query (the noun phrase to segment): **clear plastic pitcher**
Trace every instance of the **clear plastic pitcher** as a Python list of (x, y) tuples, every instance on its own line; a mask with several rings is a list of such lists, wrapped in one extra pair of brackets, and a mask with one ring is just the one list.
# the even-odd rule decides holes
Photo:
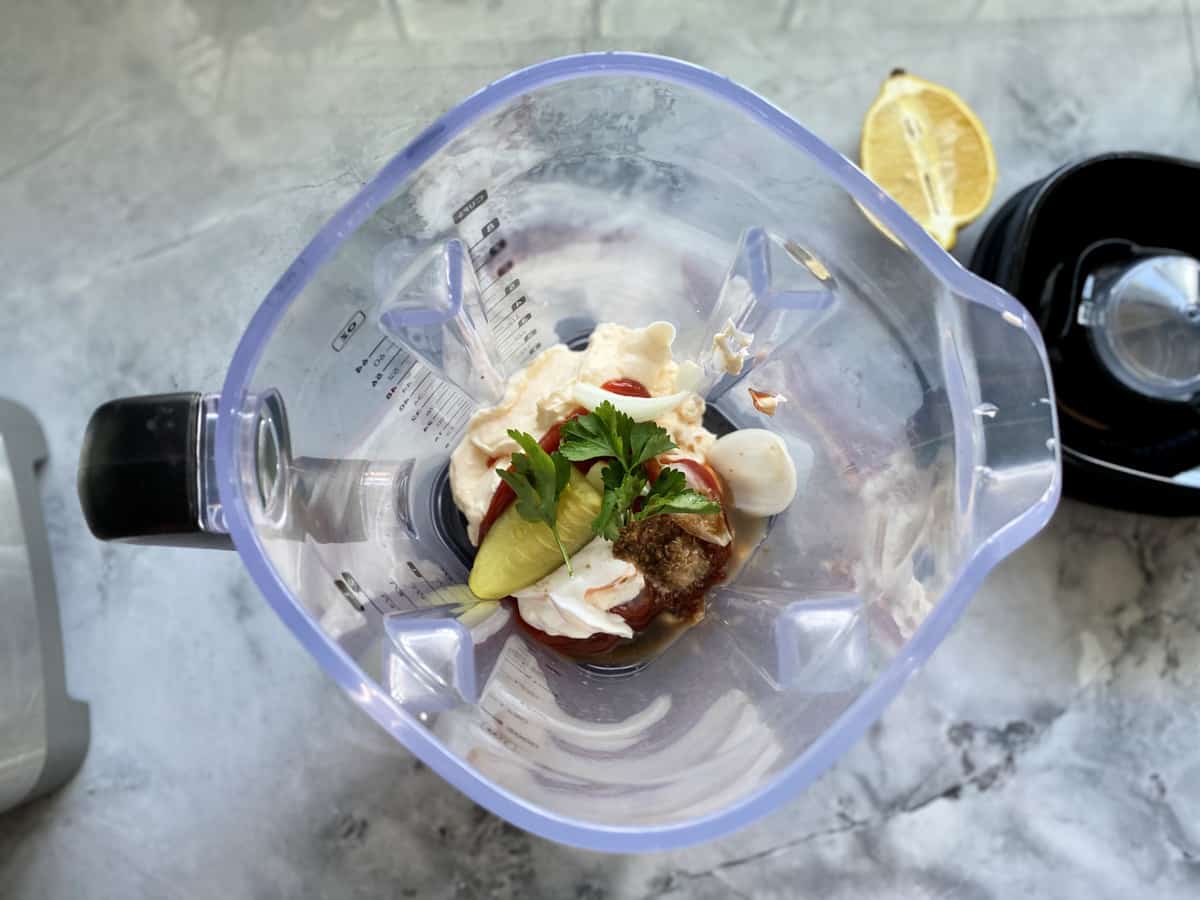
[[(105, 539), (232, 544), (268, 601), (316, 659), (367, 713), (455, 787), (514, 824), (555, 840), (598, 849), (647, 851), (724, 835), (772, 809), (813, 780), (857, 739), (946, 634), (987, 572), (1048, 522), (1060, 492), (1057, 426), (1044, 350), (1035, 325), (1013, 298), (962, 269), (853, 165), (763, 98), (704, 69), (665, 58), (607, 52), (555, 60), (513, 74), (475, 94), (423, 132), (322, 229), (267, 296), (241, 340), (220, 394), (134, 398), (106, 404), (92, 418), (80, 474), (80, 494), (92, 528)], [(523, 638), (505, 604), (476, 604), (465, 586), (472, 552), (447, 490), (447, 461), (473, 411), (496, 400), (507, 376), (556, 341), (582, 347), (596, 322), (642, 326), (659, 319), (676, 325), (675, 358), (700, 360), (726, 320), (756, 335), (747, 367), (706, 382), (708, 406), (736, 426), (770, 427), (788, 442), (806, 483), (735, 581), (710, 593), (707, 618), (652, 660), (620, 669), (578, 664)], [(771, 419), (754, 409), (748, 387), (787, 397)]]

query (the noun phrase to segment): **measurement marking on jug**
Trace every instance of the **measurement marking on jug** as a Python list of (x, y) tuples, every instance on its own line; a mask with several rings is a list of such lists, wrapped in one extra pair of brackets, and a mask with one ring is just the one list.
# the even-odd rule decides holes
[(512, 317), (526, 302), (525, 296), (522, 296), (513, 302), (510, 309), (497, 323), (497, 328)]
[(370, 604), (381, 616), (383, 612), (375, 601), (360, 585), (351, 573), (344, 570), (339, 577), (333, 580), (334, 585), (353, 608), (360, 612), (365, 612), (366, 605)]
[(456, 225), (462, 222), (463, 220), (487, 201), (488, 195), (486, 190), (482, 190), (477, 193), (457, 210), (453, 213), (453, 220)]
[[(416, 395), (420, 385), (420, 381), (418, 381), (417, 385), (406, 392), (406, 396), (396, 409), (403, 412)], [(427, 377), (428, 373), (427, 372), (423, 374)]]
[(411, 361), (408, 370), (395, 381), (385, 394), (385, 399), (390, 400), (401, 388), (415, 367), (416, 363)]
[[(460, 395), (455, 404), (451, 406), (447, 414), (444, 418), (441, 427), (435, 435), (435, 441), (439, 441), (451, 435), (456, 435), (462, 426), (461, 415), (471, 406), (468, 399)], [(451, 446), (447, 440), (446, 447)]]
[(469, 406), (469, 401), (460, 394), (456, 394), (454, 402), (446, 408), (445, 414), (441, 416), (441, 425), (434, 437), (435, 441), (444, 438), (452, 429), (456, 432), (459, 425), (460, 417), (464, 411), (464, 407)]
[(427, 433), (432, 426), (434, 420), (438, 413), (437, 405), (439, 396), (448, 389), (447, 385), (443, 384), (430, 396), (427, 402), (426, 411), (428, 415), (428, 419), (423, 429), (423, 433)]
[(515, 339), (521, 336), (519, 330), (513, 329), (497, 341), (497, 349), (503, 358), (508, 358), (520, 349), (523, 342)]
[(437, 590), (411, 560), (405, 562), (407, 567), (407, 568), (429, 588), (430, 592), (433, 592)]
[(520, 279), (515, 279), (507, 284), (503, 292), (494, 299), (490, 307), (485, 306), (484, 310), (485, 315), (489, 315), (513, 293), (520, 285)]
[[(418, 604), (414, 599), (395, 579), (388, 579), (397, 597), (404, 602), (409, 610), (418, 608)], [(392, 601), (397, 605), (393, 606), (397, 611), (401, 611), (397, 601)]]
[(391, 399), (414, 368), (416, 364), (416, 359), (408, 360), (408, 368), (401, 373), (404, 364), (403, 363), (394, 367), (388, 376), (388, 380), (393, 382), (385, 394), (385, 399)]
[(442, 402), (446, 399), (446, 395), (451, 389), (448, 384), (443, 383), (438, 386), (430, 397), (429, 402), (431, 406), (431, 414), (437, 412), (436, 404)]
[(345, 583), (341, 578), (334, 578), (333, 584), (356, 611), (361, 612), (365, 611), (365, 607)]
[(470, 411), (472, 404), (469, 398), (460, 394), (457, 398), (457, 400), (448, 415), (446, 421), (447, 426), (452, 425), (466, 412)]
[[(385, 373), (388, 368), (401, 352), (401, 348), (397, 347), (396, 351), (392, 355), (383, 366), (376, 374), (370, 384), (372, 388), (376, 387), (381, 380), (385, 377)], [(399, 370), (399, 366), (393, 373), (393, 376)]]
[(499, 228), (500, 222), (499, 218), (495, 217), (485, 224), (481, 230), (481, 238), (473, 244), (469, 249), (473, 249), (484, 241), (495, 231)]
[(331, 342), (332, 349), (336, 352), (340, 352), (354, 335), (357, 333), (360, 327), (365, 321), (365, 313), (360, 310), (354, 313)]
[[(520, 278), (515, 278), (507, 284), (502, 295), (507, 295), (520, 286)], [(485, 288), (481, 288), (481, 296), (486, 293), (497, 284), (501, 283), (502, 279), (494, 279)]]
[(520, 323), (518, 319), (517, 321), (509, 324), (507, 328), (497, 330), (497, 334), (504, 334), (497, 342), (498, 348), (503, 347), (507, 347), (505, 353), (513, 349), (517, 339), (520, 335)]
[[(478, 281), (483, 317), (489, 322), (498, 356), (506, 362), (525, 362), (541, 349), (543, 342), (534, 339), (538, 332), (529, 309), (535, 305), (528, 289), (515, 274), (515, 260), (512, 246), (498, 216), (491, 216), (478, 232), (471, 228), (462, 228), (462, 239), (469, 243), (468, 254)], [(453, 215), (457, 226), (470, 214), (488, 202), (487, 191), (482, 191), (463, 204)]]
[(363, 369), (369, 364), (371, 358), (376, 352), (388, 339), (385, 337), (380, 339), (380, 340), (370, 352), (363, 358), (361, 364), (355, 368), (356, 373), (361, 373)]
[(487, 254), (482, 261), (474, 267), (474, 271), (477, 273), (502, 252), (507, 246), (507, 241), (501, 238), (498, 242), (488, 249)]
[[(514, 323), (510, 324), (505, 335), (498, 340), (497, 345), (498, 349), (504, 346), (510, 341), (521, 334), (520, 328), (530, 321), (531, 317), (530, 313), (526, 313), (518, 319)], [(528, 334), (534, 334), (537, 329), (530, 329)], [(509, 346), (504, 352), (507, 352), (513, 348)]]

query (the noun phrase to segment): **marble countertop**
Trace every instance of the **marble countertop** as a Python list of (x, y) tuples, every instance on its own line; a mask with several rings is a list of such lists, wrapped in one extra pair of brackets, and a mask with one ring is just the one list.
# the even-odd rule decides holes
[[(994, 572), (953, 634), (864, 740), (803, 796), (752, 828), (714, 844), (671, 853), (610, 857), (556, 846), (504, 824), (443, 783), (352, 706), (283, 628), (231, 554), (101, 545), (88, 535), (75, 499), (74, 470), (84, 424), (95, 405), (116, 395), (217, 387), (242, 328), (269, 286), (326, 217), (433, 116), (496, 76), (539, 59), (586, 49), (640, 49), (684, 57), (732, 76), (774, 100), (839, 149), (854, 154), (860, 117), (889, 69), (902, 65), (962, 92), (992, 132), (1002, 174), (998, 199), (1061, 163), (1098, 151), (1138, 148), (1194, 156), (1200, 135), (1199, 0), (1113, 0), (1099, 17), (1081, 0), (893, 3), (877, 14), (868, 2), (766, 0), (752, 16), (718, 0), (567, 0), (551, 7), (528, 0), (283, 0), (249, 5), (233, 0), (8, 0), (0, 15), (0, 392), (39, 412), (52, 450), (43, 481), (72, 692), (91, 704), (93, 744), (80, 775), (60, 793), (0, 819), (0, 894), (7, 898), (407, 897), (436, 898), (864, 897), (1198, 897), (1200, 890), (1200, 542), (1196, 523), (1123, 516), (1066, 502), (1046, 532)], [(979, 226), (966, 231), (959, 254), (969, 253)]]

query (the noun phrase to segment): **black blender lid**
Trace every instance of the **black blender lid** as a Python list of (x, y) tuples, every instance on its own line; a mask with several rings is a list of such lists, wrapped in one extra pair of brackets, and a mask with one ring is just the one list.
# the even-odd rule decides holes
[[(1086, 501), (1117, 508), (1166, 515), (1200, 515), (1200, 488), (1188, 483), (1190, 471), (1200, 469), (1200, 414), (1192, 403), (1185, 370), (1199, 354), (1186, 343), (1192, 334), (1189, 281), (1200, 268), (1200, 235), (1165, 207), (1190, 209), (1200, 197), (1200, 164), (1146, 153), (1109, 153), (1062, 167), (1014, 194), (990, 220), (971, 260), (971, 268), (1012, 294), (1028, 308), (1042, 330), (1052, 370), (1062, 433), (1065, 493)], [(1172, 314), (1170, 341), (1151, 331)], [(1141, 282), (1131, 284), (1129, 272), (1141, 265)], [(1162, 271), (1175, 279), (1171, 285), (1154, 280)], [(1153, 306), (1149, 284), (1162, 295)]]

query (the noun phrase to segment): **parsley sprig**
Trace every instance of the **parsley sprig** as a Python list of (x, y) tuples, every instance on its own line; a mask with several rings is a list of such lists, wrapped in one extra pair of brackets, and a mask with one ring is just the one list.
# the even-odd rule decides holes
[(512, 454), (511, 471), (501, 469), (497, 474), (515, 493), (517, 511), (525, 521), (542, 522), (550, 528), (562, 556), (569, 575), (573, 575), (570, 560), (557, 529), (557, 517), (558, 501), (570, 478), (570, 463), (560, 452), (548, 453), (527, 433), (509, 429), (507, 433), (525, 452)]
[[(590, 413), (568, 421), (562, 428), (561, 456), (573, 462), (603, 459), (609, 460), (602, 472), (604, 491), (601, 511), (591, 525), (595, 533), (611, 541), (616, 541), (622, 528), (633, 522), (668, 513), (714, 514), (720, 511), (720, 505), (705, 495), (687, 487), (684, 473), (674, 468), (663, 468), (647, 494), (648, 477), (645, 464), (657, 456), (677, 447), (666, 430), (652, 422), (637, 423), (606, 401)], [(636, 501), (645, 496), (641, 509), (635, 510)]]

